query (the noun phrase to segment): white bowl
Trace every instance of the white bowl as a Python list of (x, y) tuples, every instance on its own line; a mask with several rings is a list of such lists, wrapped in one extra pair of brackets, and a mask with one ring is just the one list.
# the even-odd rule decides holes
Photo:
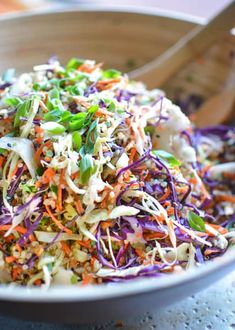
[[(135, 65), (140, 65), (154, 57), (172, 44), (181, 36), (194, 26), (194, 23), (166, 16), (160, 16), (155, 12), (149, 10), (146, 14), (114, 11), (72, 11), (52, 13), (26, 14), (19, 16), (10, 15), (0, 19), (0, 38), (1, 42), (0, 55), (0, 71), (9, 67), (16, 67), (18, 72), (28, 70), (35, 64), (44, 63), (51, 54), (57, 54), (64, 62), (74, 55), (106, 62), (108, 65), (126, 70), (131, 59), (135, 57)], [(147, 278), (129, 281), (125, 283), (109, 284), (94, 286), (86, 286), (79, 288), (73, 286), (65, 287), (55, 287), (47, 291), (41, 289), (10, 286), (0, 286), (0, 309), (2, 313), (22, 318), (46, 321), (78, 323), (97, 322), (124, 318), (139, 313), (166, 306), (205, 288), (235, 268), (235, 250), (233, 249), (221, 257), (209, 262), (199, 268), (179, 274), (165, 275), (155, 278)]]

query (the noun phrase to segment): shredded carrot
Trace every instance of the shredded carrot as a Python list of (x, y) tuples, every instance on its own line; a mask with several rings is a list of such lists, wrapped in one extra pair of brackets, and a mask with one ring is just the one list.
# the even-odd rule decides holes
[(35, 280), (34, 284), (37, 286), (41, 286), (42, 282), (40, 279), (36, 279), (38, 280)]
[(12, 279), (15, 281), (19, 276), (22, 272), (22, 268), (20, 267), (16, 267), (18, 266), (12, 268)]
[(159, 199), (159, 201), (161, 201), (167, 198), (168, 198), (171, 193), (171, 189), (168, 187), (166, 191)]
[(61, 241), (60, 244), (61, 242), (62, 250), (64, 251), (65, 255), (69, 256), (71, 252), (71, 250), (69, 246), (65, 241)]
[(101, 117), (100, 116), (104, 115), (109, 116), (114, 116), (114, 113), (111, 112), (101, 108), (100, 108), (96, 111), (95, 116)]
[(93, 281), (93, 276), (90, 274), (85, 274), (87, 275), (83, 275), (82, 285), (87, 285), (92, 283)]
[[(225, 228), (219, 225), (209, 223), (205, 223), (216, 230), (221, 234), (225, 234), (228, 233), (228, 230)], [(210, 236), (214, 236), (213, 234), (208, 231), (205, 232)]]
[(93, 256), (92, 255), (90, 263), (93, 268), (95, 262), (97, 259)]
[(35, 126), (35, 132), (39, 134), (43, 133), (43, 129), (39, 126)]
[(229, 195), (217, 195), (216, 198), (216, 200), (220, 201), (224, 201), (228, 202), (235, 203), (235, 196)]
[(140, 248), (135, 248), (135, 251), (138, 256), (142, 258), (144, 257), (143, 250)]
[(130, 165), (132, 163), (137, 152), (136, 148), (132, 148), (130, 152), (129, 161)]
[(17, 259), (13, 256), (7, 256), (6, 258), (5, 256), (5, 260), (7, 263), (11, 263), (15, 261)]
[(16, 244), (15, 247), (18, 252), (22, 252), (22, 249), (19, 244)]
[(84, 63), (80, 65), (77, 70), (82, 72), (91, 73), (96, 69), (102, 66), (104, 64), (100, 63), (99, 63), (95, 65), (91, 65)]
[(166, 234), (164, 233), (144, 233), (144, 235), (143, 235), (145, 240), (159, 239), (167, 237), (166, 236)]
[(113, 225), (113, 221), (107, 220), (109, 221), (102, 221), (101, 224), (102, 229), (104, 230), (111, 227)]
[(206, 257), (210, 255), (211, 254), (221, 252), (221, 250), (219, 249), (213, 249), (207, 248), (204, 252), (204, 254)]
[[(22, 234), (25, 234), (27, 232), (26, 228), (23, 227), (18, 225), (19, 226), (16, 226), (13, 230), (18, 232)], [(0, 227), (0, 231), (6, 231), (10, 229), (11, 227), (11, 225), (1, 225)]]
[(190, 177), (188, 181), (192, 184), (197, 184), (197, 179), (195, 177), (191, 177), (191, 179)]
[(235, 180), (235, 174), (233, 173), (224, 172), (223, 175), (225, 178)]
[(57, 207), (58, 211), (62, 211), (63, 207), (62, 194), (62, 185), (64, 181), (64, 175), (65, 171), (63, 168), (60, 175), (60, 179), (58, 189), (58, 200)]
[(76, 242), (80, 243), (78, 244), (86, 248), (90, 248), (91, 247), (90, 242), (90, 240), (82, 241), (79, 240)]
[(80, 215), (84, 213), (84, 209), (81, 202), (79, 198), (78, 198), (75, 203), (75, 206), (78, 213)]
[(42, 179), (41, 177), (41, 182), (44, 184), (46, 184), (50, 182), (51, 182), (54, 177), (56, 173), (52, 168), (48, 168), (43, 174)]
[(50, 209), (48, 205), (45, 205), (46, 211), (47, 211), (47, 215), (50, 216), (50, 217), (53, 221), (58, 227), (60, 229), (69, 234), (72, 234), (72, 231), (64, 226), (53, 214)]
[(48, 141), (41, 145), (38, 149), (35, 154), (35, 159), (38, 165), (39, 163), (40, 165), (40, 161), (41, 155), (42, 153), (44, 148), (47, 147), (48, 147), (52, 144), (51, 140), (48, 140)]
[(5, 160), (5, 157), (1, 156), (0, 157), (0, 169), (2, 167)]

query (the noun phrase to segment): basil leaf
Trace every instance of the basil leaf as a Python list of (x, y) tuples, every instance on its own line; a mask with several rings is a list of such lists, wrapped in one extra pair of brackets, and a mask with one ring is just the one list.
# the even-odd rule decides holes
[(14, 120), (14, 127), (18, 127), (20, 125), (21, 121), (21, 117), (27, 117), (31, 104), (31, 101), (29, 100), (27, 100), (18, 106), (16, 114)]
[(181, 165), (181, 162), (178, 160), (171, 154), (163, 150), (155, 150), (151, 152), (156, 156), (157, 156), (162, 159), (162, 160), (167, 162), (171, 167), (176, 167)]
[(92, 156), (88, 154), (85, 154), (80, 161), (79, 165), (80, 171), (80, 180), (81, 184), (86, 184), (88, 181), (91, 175), (93, 174), (94, 170), (94, 164)]
[(190, 227), (196, 230), (196, 231), (205, 232), (206, 230), (205, 223), (203, 219), (195, 213), (191, 211), (189, 213), (188, 223), (189, 222)]
[(82, 139), (80, 133), (76, 131), (74, 133), (73, 131), (72, 137), (73, 143), (76, 150), (79, 151), (81, 147), (82, 143)]
[(105, 79), (112, 79), (117, 78), (121, 76), (121, 72), (117, 70), (113, 69), (111, 69), (103, 71), (102, 77)]
[(93, 121), (87, 133), (86, 142), (84, 147), (85, 151), (85, 153), (92, 154), (93, 154), (94, 150), (95, 143), (97, 139), (98, 135), (97, 127), (98, 125), (98, 119), (94, 120), (96, 121)]

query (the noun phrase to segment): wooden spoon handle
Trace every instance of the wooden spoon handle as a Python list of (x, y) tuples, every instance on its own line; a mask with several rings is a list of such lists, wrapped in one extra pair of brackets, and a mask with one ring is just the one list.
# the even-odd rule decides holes
[(233, 28), (235, 23), (235, 1), (233, 1), (226, 7), (205, 26), (198, 26), (192, 30), (185, 36), (178, 41), (178, 42), (157, 58), (149, 63), (129, 73), (131, 79), (139, 80), (144, 82), (150, 88), (158, 87), (164, 84), (170, 77), (191, 60), (200, 54), (223, 35), (226, 32)]

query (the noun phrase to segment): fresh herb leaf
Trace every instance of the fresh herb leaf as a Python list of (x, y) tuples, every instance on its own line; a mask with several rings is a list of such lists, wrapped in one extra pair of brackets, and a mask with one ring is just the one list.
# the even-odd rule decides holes
[(162, 160), (167, 162), (170, 167), (176, 167), (181, 165), (181, 162), (178, 160), (171, 154), (163, 150), (155, 150), (151, 152), (156, 156), (157, 156), (162, 159)]
[(22, 103), (21, 99), (17, 97), (10, 97), (12, 98), (7, 98), (3, 100), (4, 104), (15, 107)]
[(80, 180), (81, 184), (86, 184), (88, 181), (91, 175), (93, 174), (94, 170), (94, 162), (92, 156), (88, 154), (85, 154), (80, 161), (79, 165), (80, 171)]
[(7, 151), (6, 149), (0, 148), (0, 155), (4, 155)]
[(92, 154), (93, 154), (94, 150), (95, 143), (97, 139), (98, 135), (98, 129), (97, 131), (98, 125), (98, 119), (94, 120), (96, 121), (93, 121), (87, 133), (86, 141), (84, 149), (85, 149), (85, 153)]
[(64, 133), (65, 131), (65, 127), (62, 125), (58, 123), (54, 122), (47, 122), (41, 125), (41, 126), (44, 131), (49, 135), (60, 135)]
[(53, 89), (49, 91), (48, 95), (47, 108), (50, 110), (57, 110), (64, 111), (64, 107), (60, 99), (60, 93), (58, 89), (57, 88), (53, 88)]
[(117, 78), (121, 76), (121, 72), (117, 70), (113, 69), (111, 69), (103, 71), (102, 77), (105, 79), (112, 79)]
[(82, 59), (77, 58), (73, 58), (67, 63), (66, 68), (68, 70), (75, 70), (84, 63), (84, 60)]
[(22, 103), (17, 107), (17, 111), (14, 119), (14, 127), (16, 127), (20, 126), (21, 121), (21, 117), (27, 117), (31, 104), (31, 102), (30, 100), (26, 100), (26, 101)]
[(116, 106), (112, 99), (103, 99), (103, 101), (106, 105), (107, 109), (113, 112), (114, 111), (116, 110)]
[(191, 211), (189, 213), (188, 223), (189, 222), (190, 227), (196, 230), (196, 231), (205, 232), (206, 230), (205, 223), (203, 219), (195, 213)]
[(78, 131), (74, 131), (76, 132), (73, 132), (72, 137), (73, 143), (76, 150), (77, 151), (79, 151), (81, 147), (82, 143), (82, 139), (80, 133)]
[(93, 105), (88, 109), (88, 113), (93, 114), (99, 109), (99, 105), (95, 104), (97, 105)]
[(87, 113), (83, 112), (82, 112), (80, 113), (79, 113), (75, 115), (71, 118), (71, 122), (69, 124), (69, 130), (71, 131), (75, 131), (79, 130), (84, 126), (85, 120), (87, 116)]
[(50, 187), (51, 191), (55, 193), (57, 196), (58, 191), (58, 187), (55, 185), (51, 185)]
[(70, 281), (72, 285), (77, 284), (78, 283), (78, 279), (76, 275), (74, 273), (71, 277)]
[(66, 122), (70, 121), (70, 119), (74, 116), (68, 111), (62, 111), (58, 109), (55, 109), (50, 111), (43, 116), (43, 119), (46, 121), (63, 122), (63, 123)]
[(44, 172), (44, 168), (41, 166), (36, 169), (36, 173), (38, 176), (42, 176)]

